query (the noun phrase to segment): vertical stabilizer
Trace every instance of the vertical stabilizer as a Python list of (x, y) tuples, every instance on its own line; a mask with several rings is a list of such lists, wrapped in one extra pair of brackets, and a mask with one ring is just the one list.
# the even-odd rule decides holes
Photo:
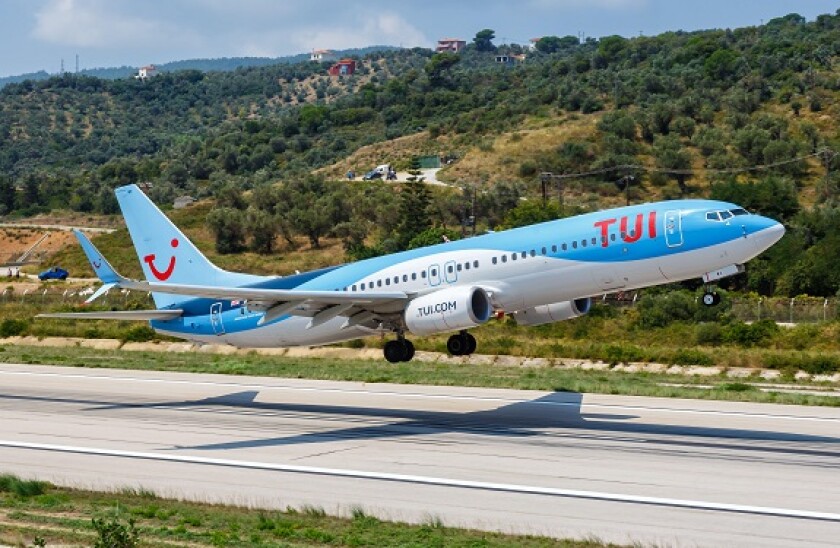
[[(139, 258), (144, 275), (147, 281), (159, 283), (175, 283), (179, 284), (236, 287), (260, 281), (264, 277), (225, 271), (212, 264), (195, 246), (136, 185), (129, 185), (115, 189), (116, 195), (133, 243)], [(170, 307), (188, 298), (176, 295), (153, 293), (153, 297), (158, 308)]]

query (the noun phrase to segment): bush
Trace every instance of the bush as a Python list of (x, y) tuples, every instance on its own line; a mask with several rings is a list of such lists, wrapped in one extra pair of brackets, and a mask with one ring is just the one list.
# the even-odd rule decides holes
[(718, 323), (709, 322), (698, 324), (695, 329), (695, 342), (699, 345), (715, 345), (721, 343), (723, 339), (722, 330)]
[(136, 529), (134, 519), (129, 519), (126, 524), (117, 518), (112, 518), (108, 520), (93, 518), (92, 523), (97, 535), (94, 544), (94, 548), (133, 548), (139, 545), (139, 533)]
[(122, 342), (147, 342), (154, 339), (156, 336), (155, 330), (147, 325), (137, 325), (127, 330), (125, 334), (122, 338)]
[(748, 324), (738, 321), (727, 326), (723, 333), (723, 341), (745, 347), (760, 346), (765, 344), (777, 334), (780, 328), (773, 320), (765, 319), (756, 322), (752, 324)]
[(657, 328), (664, 327), (669, 323), (673, 321), (688, 320), (694, 317), (695, 312), (698, 306), (693, 295), (685, 291), (675, 291), (656, 295), (646, 295), (640, 300), (638, 305), (640, 326), (647, 328)]
[(21, 319), (13, 319), (9, 318), (4, 320), (0, 324), (0, 337), (10, 337), (24, 334), (27, 330), (28, 326), (28, 322)]

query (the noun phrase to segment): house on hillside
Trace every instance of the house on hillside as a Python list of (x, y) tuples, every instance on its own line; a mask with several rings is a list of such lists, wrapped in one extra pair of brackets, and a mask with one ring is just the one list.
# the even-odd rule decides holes
[(143, 80), (150, 78), (157, 75), (158, 73), (156, 66), (152, 64), (152, 65), (145, 66), (140, 68), (135, 76), (136, 79)]
[(444, 39), (438, 40), (436, 48), (437, 53), (447, 52), (456, 53), (460, 53), (466, 46), (466, 41), (464, 40), (452, 38), (446, 38)]
[(322, 49), (317, 50), (313, 50), (310, 55), (310, 61), (322, 62), (329, 61), (333, 61), (337, 58), (335, 54), (332, 50)]
[(512, 66), (516, 64), (524, 62), (526, 57), (525, 54), (503, 54), (495, 56), (495, 62), (501, 64), (508, 66)]
[(354, 74), (356, 67), (356, 62), (351, 59), (342, 59), (329, 68), (329, 74), (332, 76), (348, 76)]
[(537, 43), (543, 38), (541, 37), (537, 38), (531, 38), (530, 40), (529, 47), (528, 45), (529, 50), (534, 51), (537, 49)]

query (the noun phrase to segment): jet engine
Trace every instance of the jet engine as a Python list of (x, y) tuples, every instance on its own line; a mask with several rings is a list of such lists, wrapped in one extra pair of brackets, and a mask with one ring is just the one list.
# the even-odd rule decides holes
[(512, 313), (518, 325), (527, 326), (535, 326), (572, 319), (588, 313), (591, 307), (591, 298), (586, 297), (574, 300), (542, 305)]
[(492, 311), (492, 305), (486, 292), (480, 287), (460, 286), (443, 289), (417, 298), (409, 303), (405, 310), (404, 316), (406, 327), (413, 333), (419, 335), (427, 335), (471, 328), (483, 324), (490, 318)]

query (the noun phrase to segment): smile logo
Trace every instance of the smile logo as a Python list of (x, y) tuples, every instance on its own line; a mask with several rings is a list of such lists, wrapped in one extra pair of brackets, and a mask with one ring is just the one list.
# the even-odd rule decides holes
[[(162, 272), (158, 270), (155, 264), (155, 254), (149, 254), (142, 258), (147, 263), (152, 274), (158, 281), (165, 281), (171, 277), (175, 267), (176, 259), (174, 255), (170, 258), (167, 268)], [(177, 239), (173, 238), (170, 243), (170, 244), (173, 249), (178, 247), (179, 243)]]
[(99, 260), (95, 261), (93, 261), (92, 264), (94, 267), (94, 268), (98, 270), (101, 266), (101, 261)]

